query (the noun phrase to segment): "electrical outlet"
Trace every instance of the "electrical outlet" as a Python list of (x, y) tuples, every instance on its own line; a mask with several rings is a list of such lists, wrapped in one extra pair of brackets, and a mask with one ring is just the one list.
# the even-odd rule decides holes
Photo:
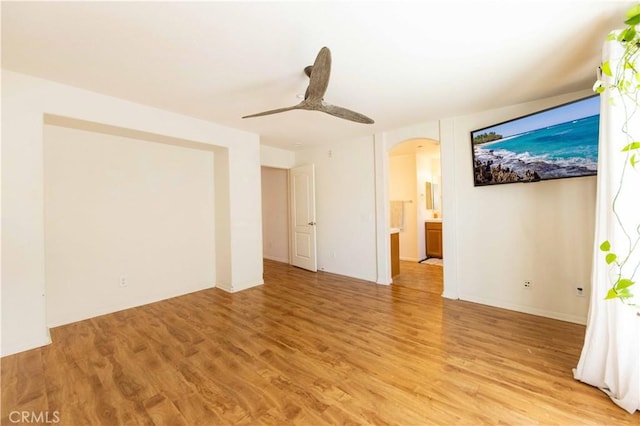
[(119, 283), (120, 287), (126, 287), (128, 286), (128, 282), (126, 276), (121, 276), (119, 280)]
[(580, 297), (584, 297), (585, 295), (584, 288), (582, 287), (577, 287), (576, 290), (576, 296)]
[(526, 280), (522, 282), (525, 289), (532, 289), (533, 286), (531, 281), (530, 280)]

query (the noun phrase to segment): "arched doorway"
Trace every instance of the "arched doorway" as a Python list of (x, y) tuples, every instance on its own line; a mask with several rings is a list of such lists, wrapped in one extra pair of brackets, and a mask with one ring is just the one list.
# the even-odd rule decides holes
[(388, 150), (387, 174), (388, 178), (389, 210), (389, 224), (392, 246), (395, 238), (397, 248), (391, 252), (391, 261), (394, 266), (391, 272), (393, 283), (438, 294), (442, 293), (442, 207), (440, 145), (438, 141), (430, 138), (411, 138), (396, 144)]

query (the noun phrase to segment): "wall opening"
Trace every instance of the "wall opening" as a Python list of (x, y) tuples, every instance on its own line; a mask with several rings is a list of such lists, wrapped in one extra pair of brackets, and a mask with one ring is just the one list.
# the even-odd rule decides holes
[(212, 287), (224, 279), (230, 266), (224, 262), (229, 253), (228, 222), (229, 217), (227, 149), (185, 140), (53, 115), (44, 115), (44, 136), (45, 275), (47, 326), (56, 326)]

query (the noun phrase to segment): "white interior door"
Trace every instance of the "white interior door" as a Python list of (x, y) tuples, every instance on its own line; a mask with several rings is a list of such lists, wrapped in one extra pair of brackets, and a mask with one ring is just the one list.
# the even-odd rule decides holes
[(315, 272), (317, 272), (316, 242), (315, 201), (315, 186), (314, 165), (306, 165), (291, 169), (290, 178), (291, 202), (291, 217), (292, 237), (291, 264), (295, 266)]

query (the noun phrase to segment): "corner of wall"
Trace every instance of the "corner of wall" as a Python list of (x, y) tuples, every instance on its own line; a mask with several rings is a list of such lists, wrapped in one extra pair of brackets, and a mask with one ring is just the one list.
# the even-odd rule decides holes
[(264, 285), (264, 279), (259, 279), (259, 280), (233, 284), (234, 283), (221, 283), (215, 286), (228, 293), (235, 293), (249, 289), (257, 286)]

